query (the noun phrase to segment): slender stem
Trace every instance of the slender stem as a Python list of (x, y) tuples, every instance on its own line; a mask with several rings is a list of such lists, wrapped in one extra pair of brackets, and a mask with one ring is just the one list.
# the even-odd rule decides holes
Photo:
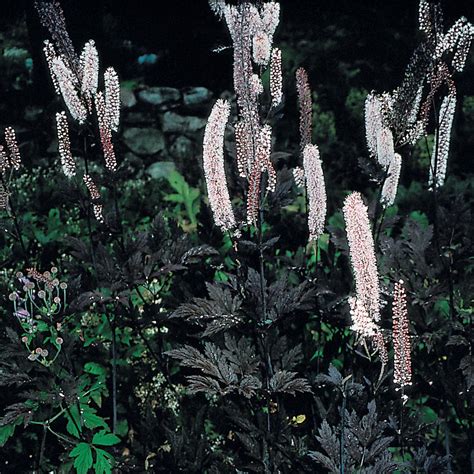
[[(91, 213), (91, 204), (89, 200), (87, 200), (86, 209), (87, 207), (86, 216), (87, 226), (90, 245), (91, 257), (94, 270), (94, 277), (97, 278), (96, 264), (95, 255), (95, 251), (92, 234)], [(89, 174), (88, 151), (87, 136), (84, 136), (83, 148), (84, 156), (84, 162), (86, 174)]]
[(447, 462), (447, 471), (448, 473), (452, 473), (451, 455), (450, 450), (450, 435), (449, 426), (447, 420), (445, 422), (445, 447)]
[[(18, 217), (15, 206), (13, 201), (10, 196), (8, 200), (10, 211), (10, 216), (13, 222), (17, 237), (18, 240), (22, 249), (22, 251), (26, 260), (28, 257), (28, 253), (26, 247), (24, 243), (22, 233), (18, 221)], [(7, 185), (3, 176), (0, 173), (1, 179), (1, 183), (5, 190), (7, 189)]]
[(107, 321), (108, 320), (112, 335), (112, 391), (112, 405), (113, 410), (112, 429), (113, 433), (117, 432), (116, 431), (117, 423), (117, 382), (116, 359), (116, 331), (115, 318), (112, 320), (106, 312)]
[[(452, 277), (452, 267), (451, 256), (448, 256), (448, 262), (443, 258), (440, 241), (438, 215), (438, 192), (437, 177), (438, 169), (439, 147), (439, 132), (441, 124), (447, 111), (446, 110), (441, 118), (437, 111), (435, 103), (433, 98), (433, 108), (437, 124), (435, 148), (434, 150), (435, 156), (432, 172), (433, 179), (432, 181), (433, 203), (433, 218), (434, 236), (437, 252), (448, 275), (448, 283), (449, 301), (450, 317), (452, 321), (455, 314), (454, 289), (454, 285)], [(449, 330), (450, 336), (452, 331), (452, 326), (450, 326)]]
[(43, 431), (41, 444), (38, 458), (37, 463), (37, 470), (39, 473), (43, 462), (43, 458), (46, 444), (46, 440), (48, 429), (48, 425), (44, 423), (43, 427)]
[(56, 432), (55, 432), (49, 425), (47, 429), (59, 439), (60, 439), (65, 442), (69, 444), (73, 444), (71, 440), (70, 440), (64, 436)]
[(345, 419), (347, 394), (344, 388), (343, 397), (342, 409), (341, 418), (341, 425), (340, 448), (340, 474), (344, 474), (345, 470)]
[(118, 203), (118, 197), (116, 184), (114, 175), (112, 178), (112, 191), (113, 193), (114, 205), (116, 220), (119, 232), (119, 243), (122, 251), (125, 252), (124, 235), (121, 215)]
[(383, 187), (388, 177), (388, 166), (384, 172), (383, 180), (380, 184), (377, 196), (376, 206), (374, 216), (374, 222), (372, 231), (374, 240), (374, 245), (377, 245), (378, 238), (380, 233), (385, 215), (386, 209), (387, 208), (383, 207), (382, 213), (379, 224), (377, 225), (378, 220), (380, 215), (381, 202)]
[(404, 438), (404, 390), (402, 387), (402, 392), (400, 410), (400, 448), (402, 459), (403, 462), (405, 457)]

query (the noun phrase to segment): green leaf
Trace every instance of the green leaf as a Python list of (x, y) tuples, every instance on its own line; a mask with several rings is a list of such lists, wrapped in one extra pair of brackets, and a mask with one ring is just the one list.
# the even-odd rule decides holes
[(112, 472), (112, 468), (114, 464), (114, 458), (107, 452), (99, 448), (95, 448), (96, 452), (96, 461), (94, 465), (95, 474), (109, 474)]
[(101, 445), (108, 446), (114, 445), (120, 442), (120, 438), (114, 434), (106, 431), (107, 430), (101, 430), (100, 432), (96, 433), (93, 437), (92, 443), (97, 445)]
[(126, 436), (129, 430), (129, 426), (127, 420), (125, 419), (117, 421), (116, 432), (119, 436), (124, 437)]
[(80, 430), (81, 425), (81, 421), (77, 405), (70, 406), (69, 412), (66, 412), (66, 417), (68, 421), (66, 428), (69, 434), (78, 438), (80, 437), (80, 433), (78, 430), (78, 426)]
[(104, 418), (100, 417), (101, 416), (96, 415), (96, 410), (88, 405), (81, 405), (82, 413), (85, 426), (90, 429), (93, 429), (99, 427), (103, 427), (107, 428), (108, 426)]
[(166, 196), (165, 196), (164, 200), (167, 201), (171, 202), (184, 203), (185, 201), (184, 197), (180, 194), (173, 193)]
[(434, 423), (438, 418), (438, 416), (435, 411), (431, 408), (427, 406), (424, 406), (419, 409), (420, 413), (420, 415), (424, 423)]
[(88, 443), (81, 442), (74, 448), (73, 448), (69, 454), (69, 457), (76, 458), (74, 462), (74, 466), (78, 474), (86, 474), (92, 466), (93, 460), (91, 447)]
[(434, 306), (435, 307), (435, 311), (439, 314), (446, 317), (449, 316), (450, 312), (450, 305), (448, 300), (446, 299), (441, 299), (437, 300)]
[(0, 447), (3, 447), (8, 439), (12, 436), (15, 430), (15, 424), (7, 424), (9, 425), (0, 426)]
[(84, 365), (84, 368), (85, 372), (95, 375), (99, 375), (98, 376), (107, 374), (106, 373), (106, 369), (101, 365), (97, 363), (93, 362), (89, 362)]
[(414, 211), (410, 213), (411, 220), (412, 219), (419, 224), (423, 228), (427, 228), (429, 225), (429, 221), (427, 216), (425, 213), (418, 211)]

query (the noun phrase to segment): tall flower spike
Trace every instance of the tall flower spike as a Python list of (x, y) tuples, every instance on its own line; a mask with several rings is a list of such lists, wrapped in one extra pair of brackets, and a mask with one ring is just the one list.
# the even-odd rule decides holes
[(59, 1), (55, 0), (49, 1), (37, 0), (35, 2), (35, 6), (38, 12), (41, 24), (48, 29), (59, 52), (65, 59), (68, 64), (74, 71), (77, 75), (79, 62), (71, 40), (67, 31), (65, 17)]
[(377, 157), (377, 135), (382, 123), (382, 116), (380, 99), (373, 91), (367, 95), (365, 103), (365, 123), (367, 143), (370, 155), (373, 157)]
[(229, 195), (225, 171), (224, 158), (224, 141), (225, 131), (230, 112), (230, 103), (219, 98), (216, 102), (212, 110), (205, 128), (203, 150), (203, 163), (210, 207), (213, 213), (215, 223), (224, 231), (230, 230), (236, 226), (236, 223)]
[(378, 274), (373, 237), (372, 236), (367, 207), (364, 203), (360, 193), (354, 192), (345, 199), (343, 209), (344, 217), (352, 267), (355, 283), (356, 295), (351, 304), (351, 311), (353, 322), (352, 329), (363, 336), (374, 336), (378, 329), (376, 324), (380, 319), (380, 292)]
[(70, 178), (76, 174), (76, 165), (74, 159), (72, 155), (69, 136), (69, 129), (67, 119), (65, 112), (61, 112), (56, 114), (57, 131), (58, 139), (58, 145), (62, 168), (64, 173), (66, 177)]
[(76, 88), (77, 82), (72, 72), (61, 57), (55, 57), (52, 62), (53, 72), (57, 79), (62, 97), (72, 117), (81, 124), (84, 123), (87, 116), (87, 112), (85, 107), (79, 96)]
[(271, 58), (270, 69), (270, 91), (272, 103), (272, 107), (277, 107), (281, 103), (283, 94), (282, 65), (282, 61), (281, 50), (275, 47), (272, 52)]
[(430, 187), (441, 187), (444, 183), (445, 179), (450, 148), (451, 134), (455, 111), (456, 105), (456, 95), (455, 91), (444, 98), (439, 113), (439, 128), (437, 132), (438, 136), (432, 152), (429, 181)]
[(102, 147), (105, 160), (105, 166), (109, 171), (114, 172), (117, 170), (117, 165), (115, 153), (113, 145), (109, 118), (107, 114), (106, 104), (103, 93), (100, 91), (96, 94), (95, 99), (99, 129)]
[(1, 182), (0, 184), (0, 210), (4, 210), (8, 208), (8, 204), (9, 194)]
[(386, 179), (383, 185), (381, 195), (381, 203), (385, 208), (394, 204), (397, 192), (401, 168), (402, 162), (401, 156), (397, 153), (395, 153), (392, 160), (389, 165), (388, 170), (388, 174)]
[(106, 69), (104, 74), (105, 92), (105, 96), (106, 114), (107, 114), (111, 129), (116, 132), (118, 131), (120, 120), (120, 85), (118, 76), (114, 68), (110, 67)]
[(89, 40), (85, 45), (81, 54), (80, 59), (81, 89), (82, 94), (86, 97), (90, 98), (94, 96), (97, 91), (99, 70), (99, 60), (98, 53), (93, 40)]
[(241, 142), (246, 145), (240, 147), (240, 151), (247, 156), (240, 155), (242, 161), (238, 170), (242, 173), (243, 162), (247, 162), (245, 173), (249, 174), (253, 167), (253, 163), (256, 152), (255, 134), (259, 129), (259, 116), (257, 96), (252, 91), (249, 86), (253, 74), (252, 61), (252, 39), (255, 32), (262, 28), (260, 15), (256, 7), (244, 1), (236, 6), (225, 5), (224, 14), (232, 39), (234, 52), (233, 69), (234, 86), (240, 119), (243, 124), (238, 132), (240, 134)]
[(323, 233), (326, 215), (326, 192), (323, 172), (318, 147), (315, 145), (308, 144), (305, 148), (303, 154), (304, 175), (306, 179), (306, 186), (308, 202), (308, 217), (309, 239), (310, 242), (317, 239)]
[(5, 153), (4, 148), (1, 144), (0, 147), (0, 174), (2, 174), (6, 172), (10, 167), (10, 165), (6, 152)]
[(57, 95), (60, 95), (61, 93), (58, 80), (54, 71), (53, 62), (57, 55), (53, 45), (49, 40), (45, 40), (43, 50), (48, 67), (50, 75), (55, 91)]
[(301, 147), (301, 150), (304, 150), (305, 146), (311, 143), (312, 135), (312, 104), (311, 91), (307, 73), (303, 67), (296, 70), (296, 83), (298, 99), (300, 123), (299, 123)]
[(398, 385), (403, 389), (406, 385), (411, 385), (412, 375), (411, 363), (410, 340), (408, 320), (408, 314), (405, 288), (402, 280), (395, 284), (393, 298), (393, 335), (394, 357), (394, 383)]
[(19, 169), (21, 165), (21, 158), (15, 132), (12, 127), (7, 127), (5, 130), (5, 139), (9, 152), (10, 156), (9, 157), (11, 165), (15, 170)]

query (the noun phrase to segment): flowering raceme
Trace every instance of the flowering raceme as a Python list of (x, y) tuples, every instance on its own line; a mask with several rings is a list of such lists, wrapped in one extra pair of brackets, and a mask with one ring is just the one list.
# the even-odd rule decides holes
[(58, 141), (58, 145), (62, 168), (65, 175), (69, 178), (76, 174), (76, 165), (74, 159), (72, 155), (69, 136), (69, 130), (68, 126), (67, 119), (65, 112), (64, 111), (56, 114), (57, 131)]
[(323, 172), (318, 147), (315, 145), (308, 144), (304, 149), (303, 154), (303, 159), (304, 173), (306, 184), (308, 203), (308, 215), (309, 241), (315, 240), (323, 233), (326, 214), (326, 192)]
[(108, 67), (104, 73), (105, 95), (105, 103), (106, 113), (111, 130), (117, 132), (119, 127), (120, 119), (120, 88), (119, 79), (117, 73), (113, 67)]
[(111, 126), (105, 100), (104, 95), (100, 90), (95, 96), (95, 100), (100, 134), (101, 141), (106, 167), (110, 172), (115, 172), (117, 168), (117, 164), (112, 139)]
[(312, 104), (311, 91), (307, 73), (303, 67), (297, 69), (296, 74), (296, 84), (298, 99), (300, 121), (299, 125), (301, 141), (301, 150), (304, 150), (305, 146), (311, 143), (312, 139)]
[(408, 321), (408, 314), (406, 298), (406, 293), (402, 279), (394, 284), (393, 303), (392, 309), (393, 313), (393, 336), (394, 358), (394, 383), (400, 386), (402, 390), (406, 385), (411, 385), (412, 370), (411, 365), (410, 339)]
[(204, 133), (203, 162), (209, 201), (216, 225), (220, 227), (224, 232), (233, 229), (236, 224), (227, 186), (224, 162), (224, 140), (225, 130), (230, 113), (230, 103), (219, 98), (215, 104), (209, 117)]
[(373, 336), (378, 332), (377, 323), (380, 319), (380, 292), (378, 274), (373, 237), (372, 237), (367, 207), (364, 203), (360, 193), (354, 192), (345, 199), (343, 209), (344, 217), (352, 267), (355, 283), (356, 296), (350, 300), (352, 321), (352, 329), (363, 336)]
[(16, 137), (15, 130), (11, 127), (6, 127), (5, 130), (5, 139), (9, 153), (9, 160), (12, 167), (16, 170), (20, 169), (21, 162), (21, 158), (19, 149)]
[(444, 98), (439, 111), (439, 127), (437, 133), (437, 138), (432, 153), (429, 180), (430, 187), (439, 187), (443, 185), (445, 179), (450, 148), (451, 134), (455, 111), (456, 105), (456, 94), (455, 91)]
[(80, 59), (81, 90), (81, 92), (85, 97), (90, 98), (97, 92), (99, 71), (99, 60), (98, 53), (93, 40), (89, 40), (85, 45), (81, 54)]

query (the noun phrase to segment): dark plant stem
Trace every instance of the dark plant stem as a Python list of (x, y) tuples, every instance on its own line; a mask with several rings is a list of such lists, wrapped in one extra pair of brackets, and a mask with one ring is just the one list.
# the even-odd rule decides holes
[(342, 405), (341, 422), (340, 448), (340, 474), (344, 474), (345, 470), (345, 422), (346, 422), (345, 418), (346, 410), (347, 392), (345, 388), (344, 388)]
[(112, 320), (107, 312), (106, 315), (111, 331), (112, 335), (112, 344), (111, 348), (112, 354), (112, 407), (113, 411), (112, 426), (112, 430), (114, 434), (116, 432), (117, 422), (117, 381), (116, 358), (116, 331), (115, 316)]
[(114, 175), (112, 177), (112, 188), (114, 204), (115, 215), (119, 233), (119, 237), (118, 241), (121, 248), (122, 252), (125, 252), (124, 238), (124, 234), (121, 215), (119, 206), (118, 201), (118, 197), (117, 188)]
[[(260, 193), (259, 208), (258, 227), (257, 231), (258, 233), (259, 263), (259, 274), (260, 288), (262, 307), (262, 325), (264, 329), (262, 342), (263, 346), (265, 373), (265, 384), (267, 391), (267, 433), (270, 434), (272, 429), (271, 422), (270, 380), (273, 375), (273, 368), (269, 348), (268, 332), (269, 328), (267, 321), (267, 310), (265, 274), (265, 264), (264, 260), (263, 247), (264, 199), (264, 183), (262, 182)], [(268, 445), (268, 440), (265, 440), (265, 449), (266, 453), (264, 461), (266, 472), (272, 472), (271, 448)]]
[[(434, 169), (432, 170), (433, 182), (432, 193), (433, 191), (433, 222), (435, 243), (438, 254), (448, 275), (448, 285), (449, 299), (450, 317), (452, 321), (455, 314), (454, 289), (454, 285), (452, 275), (452, 264), (451, 257), (449, 254), (447, 263), (442, 254), (439, 231), (438, 210), (438, 195), (437, 182), (438, 164), (439, 142), (439, 133), (440, 125), (445, 116), (439, 117), (433, 98), (433, 108), (435, 115), (437, 125), (438, 124), (436, 132), (435, 152)], [(450, 335), (452, 331), (452, 327), (450, 325)]]
[[(89, 200), (87, 200), (86, 211), (86, 218), (90, 245), (91, 257), (94, 270), (94, 277), (97, 278), (96, 264), (95, 257), (95, 251), (92, 234), (91, 211), (91, 205)], [(87, 136), (84, 136), (83, 147), (84, 158), (84, 162), (85, 170), (86, 174), (89, 174), (88, 151)]]
[(446, 420), (445, 425), (445, 448), (447, 460), (447, 471), (448, 473), (452, 473), (451, 455), (450, 450), (450, 434), (448, 422)]
[(43, 458), (46, 444), (46, 440), (48, 428), (48, 424), (44, 424), (43, 427), (43, 431), (39, 454), (37, 462), (37, 467), (36, 469), (39, 473), (43, 462)]
[[(385, 216), (386, 211), (386, 207), (381, 205), (381, 202), (383, 187), (388, 177), (388, 166), (386, 170), (385, 170), (382, 182), (380, 184), (377, 194), (377, 200), (375, 204), (374, 221), (372, 232), (374, 240), (374, 245), (377, 246), (378, 239), (380, 234)], [(377, 225), (377, 223), (380, 216), (380, 221)], [(382, 208), (382, 213), (380, 212)]]
[(404, 391), (402, 387), (401, 405), (400, 408), (400, 450), (402, 458), (403, 462), (405, 457), (404, 436)]
[[(15, 206), (13, 201), (10, 196), (8, 200), (10, 209), (10, 215), (15, 228), (16, 236), (20, 244), (23, 253), (26, 261), (27, 257), (28, 259), (28, 254), (23, 238), (22, 234), (21, 229), (18, 222), (18, 217)], [(1, 177), (1, 182), (4, 189), (7, 189), (7, 185), (3, 176), (4, 175), (0, 175)]]

